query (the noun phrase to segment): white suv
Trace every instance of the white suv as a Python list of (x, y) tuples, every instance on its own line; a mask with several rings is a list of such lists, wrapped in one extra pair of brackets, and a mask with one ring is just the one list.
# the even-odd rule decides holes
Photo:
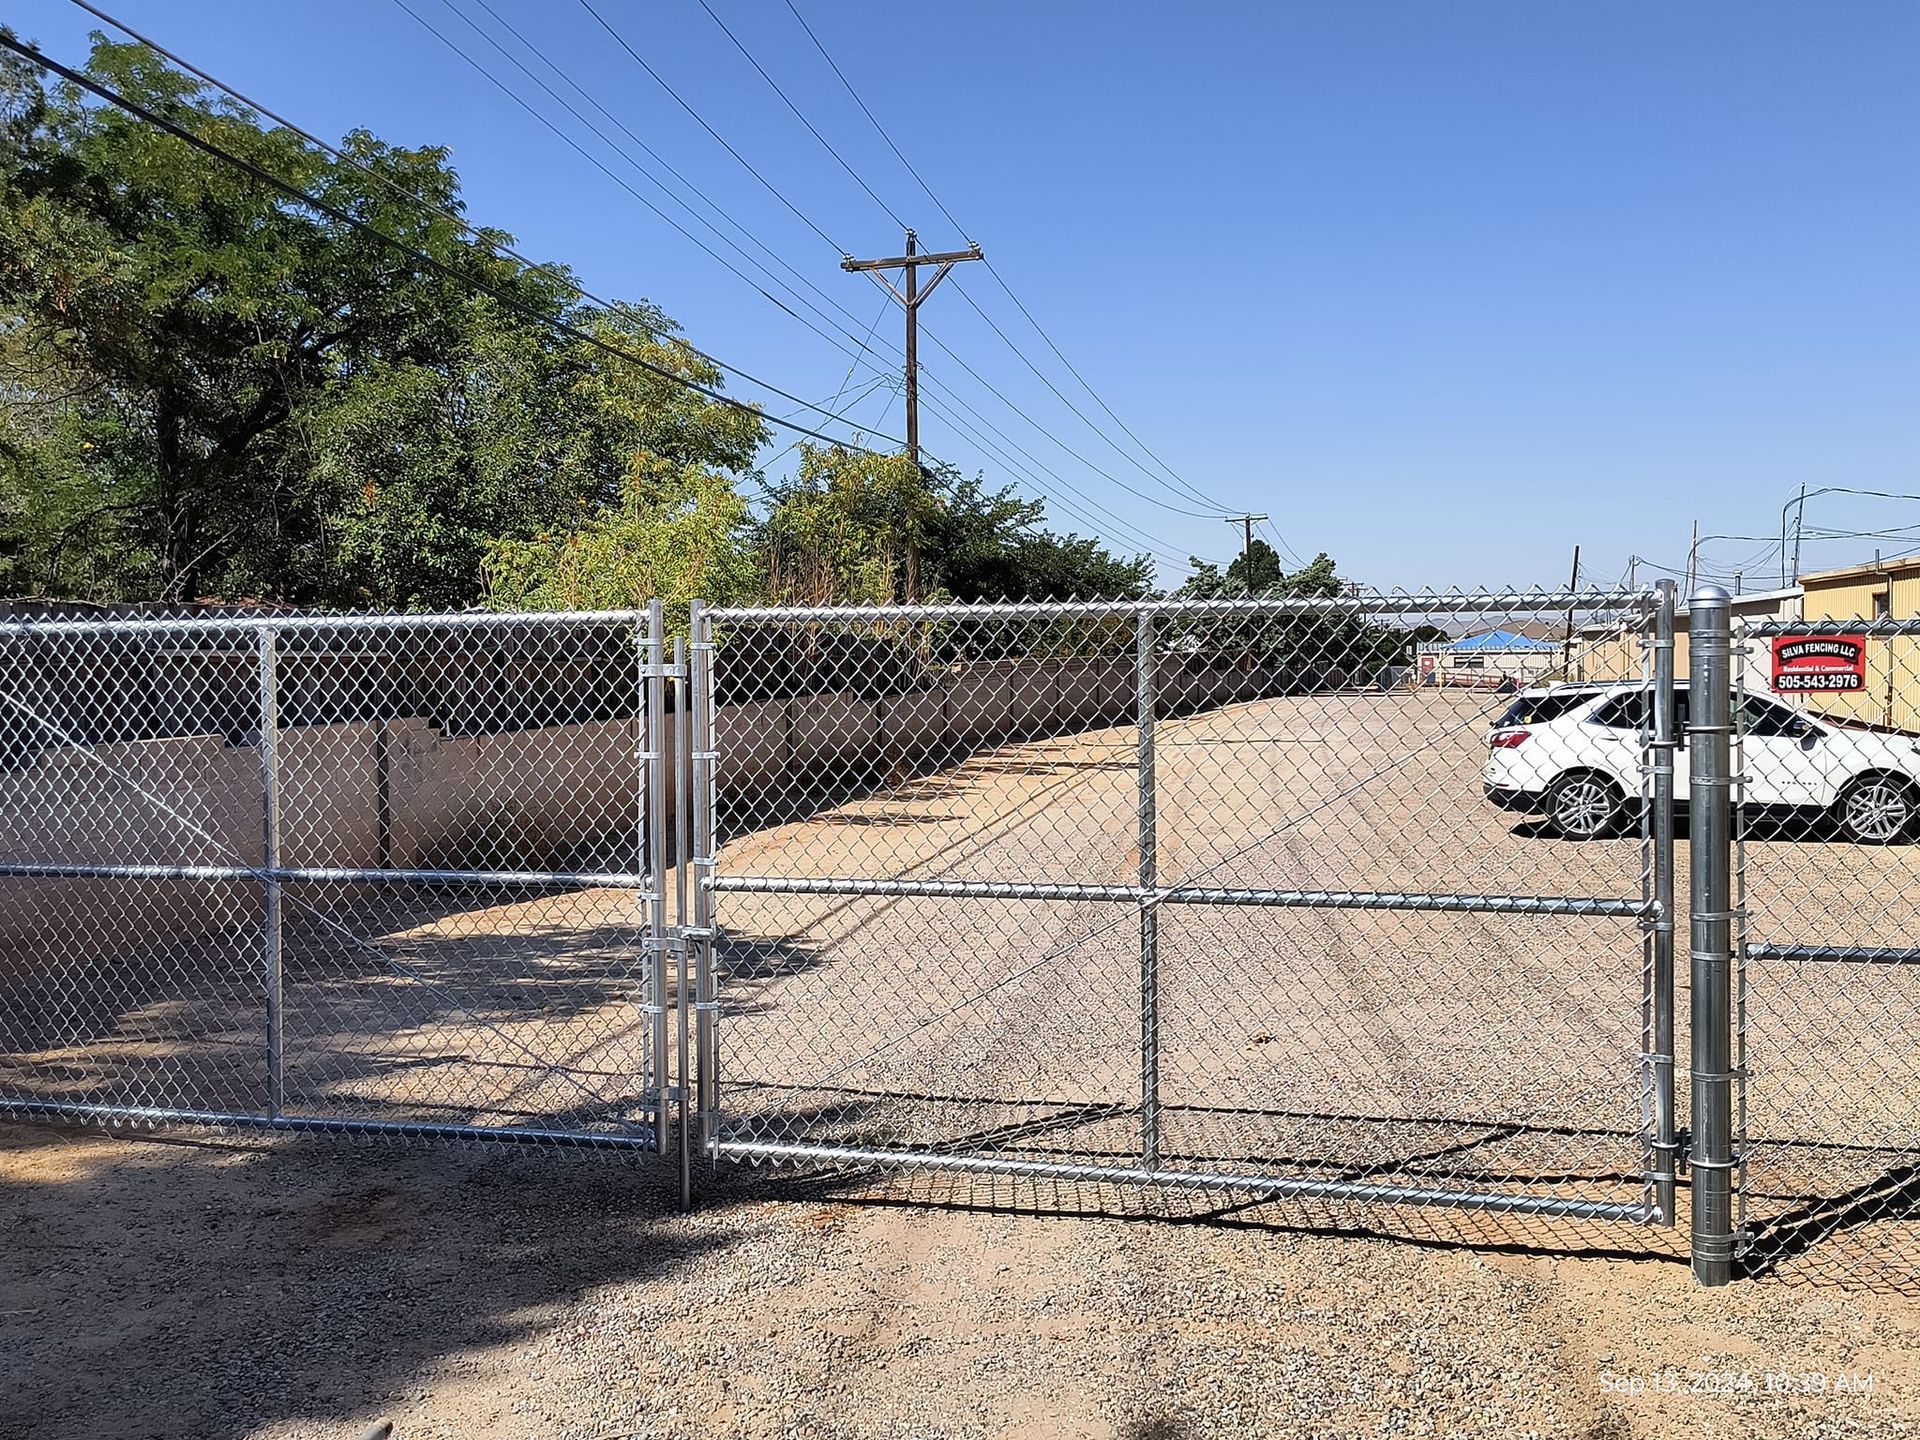
[[(1484, 777), (1487, 799), (1506, 808), (1541, 814), (1559, 835), (1587, 839), (1613, 831), (1642, 793), (1642, 749), (1650, 693), (1641, 683), (1558, 686), (1522, 690), (1491, 730)], [(1858, 728), (1803, 714), (1764, 696), (1735, 692), (1735, 714), (1744, 736), (1742, 801), (1750, 815), (1757, 811), (1797, 817), (1831, 816), (1846, 839), (1883, 845), (1908, 838), (1920, 820), (1920, 745), (1913, 737)], [(1688, 711), (1688, 689), (1683, 681), (1675, 687), (1676, 737), (1684, 748)], [(1687, 800), (1688, 768), (1683, 747), (1675, 759), (1675, 800)]]

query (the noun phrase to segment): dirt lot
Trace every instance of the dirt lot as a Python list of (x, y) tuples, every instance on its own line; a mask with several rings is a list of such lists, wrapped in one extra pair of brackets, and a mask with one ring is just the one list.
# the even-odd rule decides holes
[[(1768, 1205), (1814, 1212), (1773, 1279), (1709, 1293), (1691, 1286), (1675, 1232), (1436, 1211), (1153, 1197), (1012, 1182), (720, 1173), (695, 1216), (674, 1215), (652, 1169), (579, 1158), (6, 1131), (0, 1168), (10, 1226), (0, 1318), (16, 1382), (0, 1407), (0, 1433), (30, 1435), (348, 1436), (379, 1414), (408, 1436), (998, 1436), (1895, 1434), (1920, 1421), (1914, 1227), (1819, 1202), (1910, 1160), (1916, 1006), (1898, 970), (1835, 986), (1831, 970), (1768, 977), (1755, 1129), (1878, 1148), (1804, 1151), (1769, 1175)], [(1169, 907), (1161, 914), (1166, 1161), (1620, 1199), (1639, 1196), (1641, 943), (1633, 921)], [(730, 1139), (881, 1142), (1125, 1163), (1138, 1153), (1138, 914), (1115, 904), (728, 896), (722, 1095)], [(1638, 896), (1642, 857), (1632, 838), (1576, 846), (1544, 838), (1479, 800), (1479, 742), (1491, 696), (1408, 695), (1254, 702), (1161, 727), (1160, 878), (1221, 885)], [(645, 1037), (617, 997), (631, 947), (614, 897), (576, 894), (549, 903), (358, 917), (409, 969), (376, 976), (314, 956), (300, 1093), (314, 1103), (449, 1112), (465, 1093), (490, 1119), (531, 1118), (579, 1101), (490, 1046), (562, 1056), (616, 1103)], [(1132, 733), (1121, 730), (988, 750), (821, 813), (790, 796), (792, 817), (729, 844), (722, 873), (1129, 882), (1137, 872)], [(1755, 911), (1774, 928), (1809, 922), (1784, 881), (1829, 887), (1828, 922), (1897, 936), (1912, 852), (1772, 841), (1756, 848)], [(124, 1067), (128, 1049), (159, 1074), (187, 1054), (232, 1055), (247, 1029), (194, 1023), (195, 1001), (234, 1005), (242, 986), (130, 997), (112, 1035), (92, 1036), (68, 1083)], [(1864, 1045), (1878, 1083), (1854, 1083)]]
[[(1360, 1434), (1779, 1437), (1901, 1435), (1920, 1427), (1920, 1315), (1909, 1298), (1767, 1282), (1701, 1292), (1673, 1261), (1450, 1248), (1296, 1231), (1277, 1213), (1182, 1224), (968, 1209), (890, 1204), (870, 1190), (728, 1185), (692, 1218), (674, 1216), (656, 1186), (630, 1166), (571, 1158), (99, 1138), (11, 1129), (0, 1137), (8, 1243), (0, 1262), (0, 1340), (9, 1359), (0, 1433), (25, 1437), (352, 1437), (379, 1415), (414, 1437), (804, 1436), (1033, 1437), (1346, 1436)], [(1831, 1390), (1871, 1374), (1871, 1394)]]

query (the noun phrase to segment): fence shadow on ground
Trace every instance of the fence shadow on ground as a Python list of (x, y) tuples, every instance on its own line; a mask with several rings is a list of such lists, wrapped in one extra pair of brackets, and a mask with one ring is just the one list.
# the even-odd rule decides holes
[[(907, 1163), (900, 1166), (724, 1160), (708, 1168), (699, 1184), (713, 1199), (748, 1198), (767, 1185), (794, 1199), (1067, 1218), (1166, 1221), (1330, 1236), (1392, 1239), (1431, 1248), (1686, 1262), (1686, 1237), (1680, 1228), (1586, 1222), (1484, 1209), (1399, 1206), (1309, 1197), (1277, 1198), (1230, 1185), (1201, 1189), (947, 1170)], [(1309, 1136), (1317, 1125), (1367, 1128), (1372, 1156), (1361, 1161), (1348, 1154), (1219, 1148), (1166, 1154), (1166, 1169), (1513, 1192), (1538, 1195), (1543, 1187), (1616, 1199), (1638, 1192), (1639, 1174), (1593, 1165), (1554, 1170), (1512, 1163), (1532, 1147), (1632, 1139), (1562, 1126), (1489, 1122), (1444, 1115), (1390, 1116), (1169, 1106), (1163, 1114), (1162, 1135), (1205, 1134), (1225, 1120), (1247, 1130), (1264, 1124), (1277, 1136)], [(803, 1135), (812, 1143), (900, 1149), (935, 1159), (944, 1155), (1124, 1168), (1141, 1164), (1138, 1152), (1117, 1144), (1137, 1121), (1137, 1107), (1123, 1103), (998, 1100), (839, 1087), (809, 1104), (760, 1109), (762, 1087), (736, 1087), (722, 1095), (730, 1116), (727, 1139), (751, 1144)], [(902, 1105), (944, 1124), (941, 1134), (899, 1132)]]
[[(640, 903), (627, 892), (555, 889), (503, 897), (497, 890), (391, 889), (334, 896), (323, 906), (290, 905), (284, 938), (286, 1110), (435, 1123), (533, 1124), (561, 1115), (571, 1127), (623, 1128), (643, 1109), (651, 1036), (643, 1008), (647, 960)], [(257, 1113), (266, 1101), (266, 1007), (258, 937), (215, 934), (139, 945), (85, 963), (83, 985), (73, 962), (14, 960), (0, 976), (0, 1110), (9, 1098)], [(813, 962), (808, 952), (785, 942), (761, 941), (750, 952), (767, 975), (794, 974)]]
[(1795, 1144), (1803, 1165), (1824, 1151), (1844, 1152), (1839, 1168), (1858, 1175), (1864, 1165), (1867, 1175), (1851, 1186), (1818, 1194), (1803, 1186), (1748, 1188), (1749, 1209), (1767, 1212), (1750, 1220), (1739, 1268), (1745, 1277), (1799, 1285), (1834, 1285), (1877, 1293), (1920, 1296), (1920, 1159), (1910, 1147), (1884, 1147), (1863, 1155), (1862, 1147)]
[[(35, 1440), (84, 1435), (101, 1440), (167, 1435), (234, 1440), (293, 1421), (345, 1436), (424, 1389), (459, 1385), (463, 1356), (497, 1346), (515, 1352), (550, 1332), (556, 1315), (601, 1287), (666, 1278), (737, 1241), (725, 1226), (691, 1225), (674, 1214), (668, 1166), (474, 1147), (365, 1145), (188, 1134), (112, 1140), (63, 1128), (0, 1126), (0, 1208), (9, 1218), (9, 1242), (0, 1261), (0, 1344), (8, 1356), (8, 1385), (0, 1400), (0, 1433)], [(557, 1395), (551, 1434), (589, 1434), (643, 1420), (639, 1391), (633, 1413), (595, 1414), (584, 1429)], [(631, 1358), (654, 1353), (640, 1341)]]

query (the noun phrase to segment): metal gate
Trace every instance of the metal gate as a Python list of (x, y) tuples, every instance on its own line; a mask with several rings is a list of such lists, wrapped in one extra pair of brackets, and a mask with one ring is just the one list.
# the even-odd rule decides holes
[(713, 1158), (1016, 1177), (1192, 1205), (1287, 1199), (1339, 1221), (1477, 1211), (1477, 1226), (1574, 1221), (1671, 1222), (1674, 1213), (1672, 588), (1652, 593), (707, 609), (693, 613), (694, 946), (700, 1135)]
[[(1737, 986), (1728, 1043), (1730, 1138), (1725, 1159), (1734, 1179), (1733, 1231), (1744, 1272), (1841, 1279), (1876, 1289), (1910, 1289), (1920, 1254), (1920, 942), (1916, 941), (1916, 895), (1920, 895), (1920, 720), (1911, 697), (1920, 690), (1920, 621), (1883, 614), (1800, 620), (1750, 620), (1734, 626), (1735, 781), (1738, 813), (1732, 941)], [(1774, 690), (1778, 668), (1811, 658), (1816, 679)]]
[(605, 613), (15, 622), (0, 629), (0, 1114), (122, 1125), (205, 1125), (387, 1137), (657, 1150), (672, 1096), (664, 1063), (676, 985), (663, 880), (670, 826), (686, 818), (665, 781), (667, 679), (662, 611)]

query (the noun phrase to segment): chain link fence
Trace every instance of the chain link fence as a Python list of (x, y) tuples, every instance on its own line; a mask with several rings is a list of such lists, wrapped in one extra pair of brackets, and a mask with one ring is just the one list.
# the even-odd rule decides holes
[[(983, 1186), (997, 1201), (1192, 1214), (1264, 1206), (1283, 1223), (1677, 1256), (1670, 1225), (1690, 1223), (1696, 1274), (1713, 1284), (1739, 1273), (1910, 1287), (1920, 1235), (1920, 949), (1914, 942), (1920, 796), (1920, 621), (1729, 619), (1730, 597), (1702, 592), (1687, 622), (1667, 585), (1642, 593), (692, 610), (685, 653), (661, 613), (10, 621), (0, 636), (0, 1115), (114, 1125), (216, 1125), (439, 1141), (502, 1140), (615, 1151), (676, 1150), (687, 1197), (695, 1145), (714, 1161), (861, 1171), (888, 1187)], [(1691, 929), (1691, 964), (1675, 972), (1676, 929)]]
[(712, 1035), (699, 1099), (708, 1151), (721, 1159), (980, 1175), (1102, 1190), (1108, 1201), (1166, 1212), (1285, 1200), (1304, 1224), (1367, 1224), (1456, 1237), (1535, 1237), (1570, 1221), (1641, 1222), (1672, 1217), (1671, 913), (1655, 857), (1652, 595), (1353, 597), (1327, 600), (716, 610), (695, 619), (696, 704), (710, 762), (695, 778), (712, 810), (696, 823), (702, 1016)]
[(1920, 623), (1863, 616), (1824, 620), (1750, 622), (1738, 630), (1746, 684), (1736, 697), (1739, 822), (1736, 860), (1740, 966), (1735, 1063), (1741, 1080), (1739, 1201), (1742, 1254), (1748, 1273), (1911, 1290), (1920, 1260), (1920, 984), (1920, 750), (1912, 716), (1920, 688)]
[(418, 1138), (489, 1138), (642, 1149), (656, 1145), (664, 1102), (665, 999), (657, 981), (666, 788), (657, 783), (665, 740), (661, 613), (503, 617), (479, 615), (11, 623), (0, 630), (0, 1113), (132, 1125), (215, 1124)]

